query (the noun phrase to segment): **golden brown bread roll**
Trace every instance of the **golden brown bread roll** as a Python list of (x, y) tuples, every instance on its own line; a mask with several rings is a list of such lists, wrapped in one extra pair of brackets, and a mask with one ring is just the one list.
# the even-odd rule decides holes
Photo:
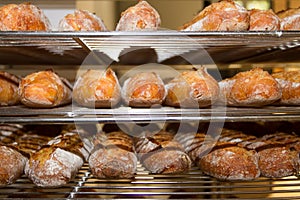
[(187, 71), (183, 72), (176, 77), (172, 80), (166, 85), (167, 91), (167, 95), (165, 99), (165, 104), (170, 106), (181, 107), (206, 107), (212, 105), (218, 99), (219, 93), (219, 88), (218, 83), (212, 76), (208, 74), (206, 68), (202, 67), (195, 71)]
[(133, 107), (150, 107), (156, 105), (161, 105), (165, 97), (166, 93), (165, 87), (163, 82), (159, 75), (153, 72), (141, 72), (143, 73), (138, 73), (134, 75), (134, 76), (127, 79), (124, 83), (122, 90), (122, 97), (124, 101), (125, 104), (130, 106)]
[(18, 89), (20, 80), (21, 79), (16, 76), (7, 72), (1, 71), (0, 72), (0, 106), (6, 106), (15, 105), (19, 103), (20, 99), (18, 92)]
[(254, 31), (273, 31), (280, 30), (280, 26), (281, 22), (280, 18), (274, 13), (272, 9), (266, 10), (253, 9), (249, 11), (250, 13), (250, 25), (249, 30)]
[(263, 70), (260, 68), (255, 68), (248, 71), (240, 72), (231, 78), (225, 79), (219, 82), (220, 90), (220, 101), (226, 101), (227, 106), (239, 106), (250, 107), (252, 106), (257, 107), (267, 105), (272, 103), (280, 99), (282, 94), (281, 88), (279, 84), (268, 72)]
[(281, 20), (281, 30), (300, 30), (300, 8), (292, 8), (285, 10), (278, 13), (277, 14)]
[(79, 133), (80, 130), (72, 130), (70, 131), (65, 131), (60, 135), (49, 141), (47, 145), (43, 146), (40, 150), (34, 153), (26, 164), (25, 169), (25, 173), (32, 182), (38, 186), (43, 187), (57, 187), (68, 183), (76, 174), (87, 158), (89, 153), (85, 145), (80, 138)]
[(133, 177), (136, 171), (137, 165), (137, 158), (134, 151), (133, 141), (131, 137), (120, 131), (115, 131), (117, 132), (112, 132), (107, 134), (103, 133), (98, 133), (95, 138), (94, 143), (95, 146), (88, 160), (90, 168), (92, 172), (93, 176), (100, 178), (129, 178)]
[(146, 131), (136, 138), (135, 142), (136, 152), (142, 163), (151, 173), (170, 174), (180, 173), (188, 171), (191, 167), (191, 161), (188, 155), (184, 151), (183, 146), (175, 140), (173, 134), (165, 131), (161, 131), (157, 133), (152, 133)]
[(46, 31), (50, 30), (50, 23), (48, 19), (43, 12), (43, 11), (36, 6), (29, 3), (23, 3), (18, 5), (16, 4), (11, 4), (5, 5), (0, 8), (0, 30), (3, 31)]
[(159, 28), (161, 21), (159, 14), (150, 4), (143, 0), (141, 0), (134, 6), (130, 7), (121, 14), (121, 17), (116, 27), (116, 31), (131, 31), (150, 30), (156, 30)]
[(282, 89), (282, 96), (279, 101), (276, 102), (276, 104), (285, 105), (300, 105), (300, 71), (290, 71), (286, 72), (282, 72), (274, 73), (271, 75), (277, 80), (280, 85)]
[(74, 86), (73, 93), (73, 99), (80, 105), (84, 106), (97, 108), (102, 107), (112, 107), (116, 106), (119, 102), (121, 98), (121, 88), (118, 80), (114, 71), (110, 67), (106, 70), (89, 70), (79, 77), (76, 82)]
[(29, 74), (21, 80), (19, 87), (19, 93), (21, 100), (23, 104), (29, 107), (40, 108), (50, 108), (60, 106), (71, 102), (71, 88), (70, 84), (68, 84), (67, 80), (60, 78), (56, 73), (51, 70), (44, 70), (46, 71), (41, 71)]
[(249, 15), (247, 10), (243, 7), (231, 0), (224, 0), (214, 3), (213, 3), (205, 8), (196, 16), (189, 22), (185, 24), (181, 27), (179, 29), (183, 31), (243, 31), (248, 30), (249, 26)]
[(25, 165), (28, 159), (28, 158), (23, 155), (15, 149), (7, 146), (0, 146), (0, 158), (1, 162), (0, 171), (0, 186), (3, 186), (14, 183), (18, 178), (20, 178), (23, 173)]
[(60, 30), (58, 31), (106, 31), (107, 29), (101, 18), (90, 12), (86, 10), (75, 10), (73, 14), (67, 14), (64, 18), (60, 20), (58, 29)]

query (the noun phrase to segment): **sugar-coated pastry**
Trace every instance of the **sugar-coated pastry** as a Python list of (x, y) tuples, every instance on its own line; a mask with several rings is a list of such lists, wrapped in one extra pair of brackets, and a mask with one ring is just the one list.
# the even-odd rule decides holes
[(73, 14), (67, 14), (64, 18), (60, 20), (58, 29), (61, 31), (106, 31), (107, 29), (104, 23), (101, 18), (92, 13), (86, 10), (75, 10)]
[(300, 8), (290, 8), (292, 9), (285, 10), (278, 13), (277, 14), (281, 19), (281, 30), (300, 30)]
[(266, 10), (253, 9), (249, 11), (250, 13), (250, 25), (249, 30), (254, 31), (275, 31), (280, 29), (280, 24), (281, 20), (280, 19), (271, 9), (267, 10)]
[(248, 30), (249, 26), (249, 13), (245, 8), (231, 0), (223, 0), (219, 2), (213, 3), (205, 8), (196, 16), (189, 22), (185, 24), (181, 27), (179, 29), (183, 31), (243, 31)]
[(121, 17), (117, 25), (116, 30), (117, 31), (130, 31), (149, 30), (156, 30), (159, 28), (161, 21), (159, 13), (147, 2), (143, 0), (141, 0), (134, 6), (130, 7), (121, 14)]
[(21, 4), (11, 4), (5, 5), (0, 8), (0, 30), (3, 31), (47, 31), (51, 29), (51, 26), (49, 20), (46, 15), (45, 15), (41, 9), (34, 5), (29, 3), (23, 3)]

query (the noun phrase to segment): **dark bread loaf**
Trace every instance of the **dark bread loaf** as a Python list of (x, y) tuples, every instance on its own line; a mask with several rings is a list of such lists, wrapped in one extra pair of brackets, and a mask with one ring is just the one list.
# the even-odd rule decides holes
[(19, 87), (19, 94), (22, 102), (25, 106), (37, 108), (50, 108), (67, 104), (71, 102), (71, 95), (72, 89), (69, 83), (64, 79), (60, 77), (54, 72), (51, 70), (44, 70), (46, 71), (41, 71), (29, 74), (21, 80)]
[(104, 70), (90, 70), (86, 71), (83, 75), (78, 78), (74, 86), (73, 93), (73, 99), (80, 105), (88, 107), (100, 108), (101, 107), (112, 107), (116, 106), (119, 102), (121, 98), (121, 88), (115, 73), (111, 68)]
[(20, 80), (21, 79), (16, 76), (7, 72), (1, 71), (0, 72), (0, 106), (6, 106), (15, 105), (19, 103), (20, 101), (20, 96), (19, 98), (18, 89)]
[(180, 173), (188, 171), (191, 167), (191, 161), (188, 155), (184, 151), (182, 145), (175, 140), (173, 134), (165, 131), (161, 131), (153, 135), (151, 132), (144, 133), (136, 138), (135, 145), (138, 156), (145, 167), (152, 173), (171, 174), (176, 173)]
[(214, 177), (221, 180), (251, 180), (256, 178), (260, 176), (260, 171), (258, 165), (258, 157), (255, 151), (250, 151), (242, 147), (229, 142), (221, 142), (216, 139), (207, 136), (203, 133), (188, 133), (178, 136), (177, 140), (181, 142), (185, 148), (186, 151), (198, 167), (206, 174)]
[(220, 141), (225, 141), (237, 144), (244, 147), (248, 149), (255, 150), (258, 156), (258, 165), (262, 176), (274, 178), (278, 178), (297, 174), (299, 171), (299, 159), (298, 152), (287, 143), (289, 142), (280, 141), (276, 136), (276, 134), (272, 135), (266, 135), (262, 137), (258, 138), (244, 134), (240, 131), (228, 130), (224, 129), (222, 133)]
[(31, 156), (25, 167), (25, 172), (28, 177), (32, 182), (38, 186), (43, 187), (57, 187), (68, 183), (76, 174), (87, 158), (89, 154), (88, 150), (85, 145), (82, 141), (79, 135), (79, 130), (73, 130), (69, 131), (65, 131), (60, 135), (49, 141), (47, 145), (44, 146), (38, 151)]
[(122, 90), (122, 96), (125, 104), (130, 106), (133, 107), (150, 107), (154, 105), (161, 105), (165, 97), (166, 93), (165, 87), (163, 82), (159, 75), (153, 72), (141, 72), (143, 73), (138, 73), (134, 75), (134, 76), (127, 79), (124, 83)]
[(206, 107), (211, 105), (217, 101), (219, 94), (219, 87), (217, 81), (207, 72), (206, 68), (202, 67), (197, 70), (191, 71), (187, 71), (183, 72), (176, 77), (172, 80), (166, 85), (167, 91), (167, 95), (165, 99), (165, 104), (169, 106), (181, 107), (185, 108), (186, 107)]
[(101, 178), (129, 178), (133, 177), (136, 171), (137, 165), (137, 158), (134, 151), (133, 141), (132, 138), (123, 132), (119, 131), (114, 132), (106, 133), (99, 133), (95, 136), (94, 141), (95, 146), (88, 160), (90, 168), (94, 177)]

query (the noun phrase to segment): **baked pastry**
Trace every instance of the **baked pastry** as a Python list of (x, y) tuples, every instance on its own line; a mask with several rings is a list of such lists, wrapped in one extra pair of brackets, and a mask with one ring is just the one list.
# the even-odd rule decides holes
[(228, 106), (232, 106), (257, 107), (267, 105), (272, 103), (280, 99), (282, 94), (281, 88), (279, 84), (268, 72), (263, 70), (260, 68), (255, 68), (248, 71), (240, 72), (231, 78), (225, 79), (219, 82), (220, 90), (220, 101), (225, 101)]
[(163, 82), (159, 75), (153, 72), (141, 72), (143, 73), (138, 73), (131, 77), (126, 80), (125, 81), (122, 90), (122, 97), (125, 104), (130, 106), (133, 107), (149, 107), (157, 105), (161, 105), (165, 97), (166, 93), (165, 87)]
[(206, 107), (212, 105), (218, 99), (219, 93), (219, 88), (218, 83), (212, 76), (208, 74), (206, 68), (202, 67), (195, 71), (185, 71), (180, 74), (172, 80), (166, 85), (167, 90), (167, 94), (165, 100), (165, 104), (170, 106), (181, 107)]
[(44, 146), (38, 151), (31, 156), (25, 167), (25, 173), (32, 182), (38, 186), (43, 187), (57, 187), (68, 183), (76, 174), (87, 158), (89, 154), (88, 150), (85, 145), (80, 138), (79, 133), (77, 133), (81, 130), (73, 130), (69, 131), (65, 131), (60, 135), (49, 141), (47, 145)]
[(205, 8), (196, 16), (189, 22), (180, 27), (179, 30), (184, 31), (243, 31), (248, 30), (249, 26), (249, 13), (245, 8), (231, 0), (224, 0), (214, 3), (213, 3)]
[(184, 146), (185, 150), (191, 158), (196, 165), (206, 174), (221, 180), (252, 180), (260, 176), (260, 172), (258, 164), (258, 156), (256, 152), (252, 150), (247, 150), (247, 149), (230, 142), (223, 142), (209, 136), (204, 133), (188, 133), (177, 135), (176, 139)]
[(184, 151), (183, 146), (174, 139), (174, 134), (165, 131), (161, 131), (154, 134), (155, 133), (145, 131), (141, 135), (137, 136), (135, 142), (135, 146), (137, 154), (139, 158), (143, 165), (148, 170), (152, 173), (167, 174), (171, 174), (180, 173), (188, 171), (191, 167), (192, 162), (189, 157)]
[(134, 151), (133, 141), (131, 137), (120, 131), (112, 132), (107, 134), (103, 133), (98, 133), (93, 141), (95, 146), (88, 160), (91, 171), (93, 175), (98, 178), (129, 178), (133, 177), (136, 171), (137, 165), (137, 158)]
[(281, 30), (300, 30), (300, 8), (291, 8), (286, 10), (285, 10), (278, 13), (277, 14), (280, 19), (281, 17)]
[(285, 105), (300, 105), (300, 71), (286, 71), (288, 72), (283, 72), (273, 73), (272, 75), (280, 85), (282, 89), (282, 95), (279, 101), (276, 102), (276, 104)]
[(135, 5), (122, 12), (121, 17), (116, 27), (116, 31), (131, 31), (150, 30), (156, 30), (159, 28), (161, 21), (159, 13), (147, 2), (143, 0), (139, 0), (139, 2)]
[(73, 14), (67, 14), (64, 18), (60, 20), (58, 28), (59, 31), (107, 31), (107, 29), (104, 23), (101, 18), (90, 12), (86, 10), (75, 10)]
[(52, 28), (51, 27), (49, 20), (42, 10), (36, 6), (29, 3), (23, 3), (21, 4), (10, 4), (0, 7), (0, 30), (3, 31), (48, 31)]
[(112, 107), (116, 106), (119, 102), (121, 98), (121, 88), (115, 73), (111, 68), (104, 70), (89, 70), (79, 77), (76, 82), (74, 86), (73, 93), (73, 97), (74, 101), (83, 106), (98, 108), (103, 107)]
[(250, 15), (250, 25), (249, 30), (252, 31), (273, 31), (280, 30), (280, 26), (281, 22), (280, 18), (274, 13), (272, 9), (266, 10), (252, 9), (249, 11)]
[(14, 105), (18, 104), (20, 100), (18, 92), (19, 82), (20, 82), (20, 78), (14, 75), (7, 72), (1, 71), (0, 72), (0, 106), (7, 106)]
[(46, 71), (41, 71), (29, 74), (21, 80), (19, 87), (19, 93), (21, 102), (26, 106), (30, 107), (39, 108), (50, 108), (60, 106), (71, 102), (71, 87), (69, 83), (64, 79), (60, 77), (54, 72), (51, 70), (44, 70)]

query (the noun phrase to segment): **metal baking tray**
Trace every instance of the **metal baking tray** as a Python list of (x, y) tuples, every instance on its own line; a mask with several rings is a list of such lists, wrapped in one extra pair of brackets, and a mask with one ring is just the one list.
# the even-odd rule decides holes
[(210, 199), (214, 200), (221, 199), (227, 200), (232, 199), (242, 199), (246, 200), (255, 199), (274, 199), (272, 200), (296, 199), (300, 199), (300, 182), (298, 178), (294, 176), (278, 179), (259, 178), (252, 181), (236, 181), (232, 182), (220, 181), (203, 174), (200, 170), (195, 167), (187, 173), (166, 175), (156, 174), (152, 174), (139, 164), (135, 175), (132, 179), (98, 179), (93, 176), (90, 171), (87, 162), (78, 173), (74, 180), (64, 186), (57, 188), (40, 188), (31, 183), (29, 179), (25, 176), (21, 177), (16, 183), (0, 189), (0, 199), (92, 199), (200, 199), (198, 200)]
[(1, 64), (14, 65), (20, 64), (24, 65), (29, 64), (75, 65), (88, 64), (140, 64), (152, 62), (167, 64), (208, 64), (215, 63), (226, 64), (231, 63), (286, 62), (295, 62), (299, 61), (299, 51), (300, 31), (251, 32), (180, 32), (168, 30), (159, 30), (161, 31), (123, 32), (118, 32), (114, 31), (110, 32), (0, 32), (0, 56)]
[(120, 122), (124, 123), (131, 122), (151, 123), (166, 122), (195, 122), (199, 121), (206, 122), (254, 122), (259, 120), (264, 121), (291, 121), (300, 120), (300, 116), (299, 107), (267, 106), (260, 108), (239, 108), (233, 107), (213, 106), (212, 108), (190, 109), (185, 109), (169, 107), (151, 108), (134, 108), (121, 106), (117, 108), (109, 109), (97, 109), (81, 107), (74, 105), (69, 105), (61, 107), (48, 109), (38, 109), (30, 108), (20, 105), (21, 106), (0, 107), (0, 123), (41, 123), (45, 124), (62, 123), (111, 123)]

